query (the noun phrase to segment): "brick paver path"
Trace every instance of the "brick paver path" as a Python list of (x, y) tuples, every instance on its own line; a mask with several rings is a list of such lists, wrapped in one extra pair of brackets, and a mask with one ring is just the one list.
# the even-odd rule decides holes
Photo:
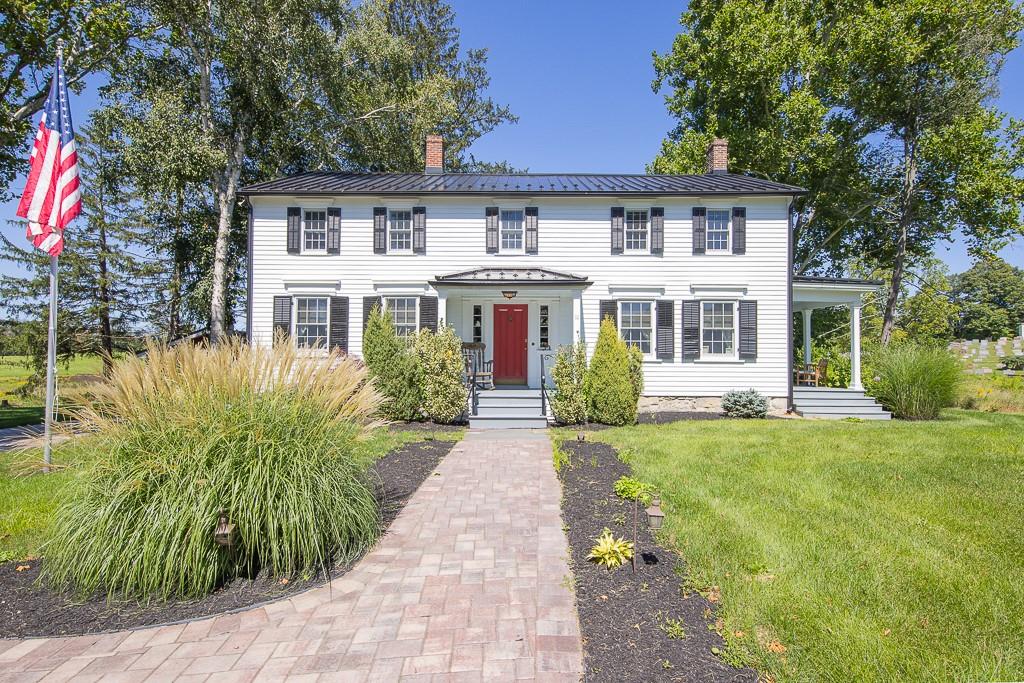
[(568, 549), (559, 514), (560, 490), (552, 465), (552, 450), (545, 434), (523, 432), (469, 432), (414, 495), (379, 544), (351, 572), (327, 586), (259, 608), (184, 624), (111, 634), (58, 639), (0, 640), (0, 681), (239, 681), (262, 680), (388, 681), (578, 681), (582, 669), (581, 644), (567, 562)]

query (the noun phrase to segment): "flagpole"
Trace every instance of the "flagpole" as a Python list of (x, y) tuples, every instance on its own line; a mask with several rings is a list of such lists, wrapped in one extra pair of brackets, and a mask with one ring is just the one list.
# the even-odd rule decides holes
[[(58, 277), (58, 265), (57, 256), (50, 256), (50, 266), (49, 289), (50, 293), (48, 326), (46, 393), (44, 423), (44, 471), (49, 471), (49, 467), (52, 463), (52, 438), (56, 384), (56, 344)], [(63, 39), (57, 39), (57, 50), (58, 64), (63, 58)]]

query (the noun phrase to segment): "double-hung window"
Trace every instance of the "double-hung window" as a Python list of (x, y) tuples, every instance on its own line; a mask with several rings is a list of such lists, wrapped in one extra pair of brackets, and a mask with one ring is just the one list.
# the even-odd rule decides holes
[(303, 251), (311, 252), (316, 251), (325, 251), (327, 247), (327, 219), (326, 210), (305, 210), (303, 217)]
[(727, 252), (730, 248), (730, 210), (709, 209), (707, 212), (707, 227), (706, 250), (709, 252)]
[(386, 309), (390, 315), (397, 335), (402, 338), (415, 334), (418, 328), (418, 297), (390, 297), (385, 300)]
[(391, 210), (389, 213), (389, 251), (395, 252), (412, 251), (412, 214), (411, 210)]
[(539, 342), (541, 350), (550, 350), (550, 312), (549, 305), (543, 304), (539, 306)]
[(653, 304), (649, 301), (624, 301), (620, 303), (619, 320), (619, 327), (621, 338), (629, 345), (638, 347), (644, 355), (650, 355), (652, 351), (652, 339), (653, 335), (652, 320), (652, 312)]
[(634, 210), (626, 210), (624, 218), (625, 251), (648, 251), (648, 211), (644, 209), (638, 209)]
[(295, 335), (296, 343), (299, 348), (311, 349), (316, 348), (326, 348), (328, 343), (328, 297), (297, 297), (295, 300), (296, 304), (295, 323)]
[(520, 209), (513, 210), (500, 210), (500, 239), (502, 251), (523, 251), (524, 229), (524, 211)]
[(736, 320), (734, 302), (711, 302), (707, 301), (702, 303), (701, 330), (701, 348), (702, 356), (721, 357), (735, 357), (735, 322)]

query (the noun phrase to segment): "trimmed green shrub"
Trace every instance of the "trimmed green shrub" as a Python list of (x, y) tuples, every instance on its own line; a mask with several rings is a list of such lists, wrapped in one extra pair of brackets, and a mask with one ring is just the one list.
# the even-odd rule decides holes
[(1015, 371), (1024, 371), (1024, 356), (1008, 356), (1000, 359), (1001, 363), (1003, 364), (1005, 369)]
[(936, 419), (941, 409), (954, 404), (963, 376), (962, 364), (944, 348), (909, 345), (881, 347), (871, 355), (870, 362), (871, 371), (864, 378), (867, 391), (896, 416), (907, 419)]
[(363, 358), (380, 392), (388, 399), (381, 407), (381, 415), (389, 420), (408, 421), (419, 419), (422, 400), (422, 370), (419, 360), (413, 350), (411, 341), (397, 335), (390, 316), (379, 307), (375, 306), (368, 320), (363, 336)]
[(578, 424), (586, 421), (588, 404), (585, 392), (585, 383), (587, 371), (586, 346), (583, 341), (570, 345), (564, 345), (558, 349), (555, 362), (551, 372), (556, 390), (551, 400), (551, 407), (557, 421), (563, 424)]
[(613, 321), (606, 317), (601, 323), (596, 347), (586, 375), (585, 393), (588, 398), (590, 418), (596, 422), (612, 425), (626, 425), (636, 423), (638, 394), (636, 386), (636, 373), (631, 371), (632, 355), (627, 345), (620, 337)]
[[(359, 361), (332, 352), (329, 361), (299, 354), (293, 346), (251, 347), (239, 341), (228, 341), (214, 348), (184, 344), (171, 348), (149, 346), (146, 360), (130, 357), (116, 363), (109, 381), (74, 389), (67, 402), (80, 427), (92, 435), (70, 446), (89, 451), (90, 465), (57, 513), (46, 549), (45, 581), (87, 596), (98, 590), (140, 597), (195, 597), (207, 594), (232, 577), (266, 571), (278, 577), (319, 571), (337, 561), (346, 561), (372, 544), (379, 532), (379, 511), (366, 473), (367, 464), (357, 448), (382, 400)], [(221, 510), (237, 529), (232, 548), (219, 547), (213, 538)]]
[(643, 353), (638, 347), (632, 346), (627, 346), (628, 352), (628, 363), (630, 383), (632, 390), (634, 403), (638, 404), (644, 387), (643, 364)]
[(415, 346), (422, 371), (422, 412), (430, 419), (439, 423), (452, 423), (463, 415), (466, 408), (468, 391), (463, 378), (463, 363), (461, 340), (453, 328), (445, 324), (436, 334), (427, 329), (421, 330), (417, 337)]
[(754, 389), (747, 390), (732, 390), (725, 393), (721, 399), (722, 409), (729, 417), (746, 418), (766, 418), (769, 408), (769, 400)]

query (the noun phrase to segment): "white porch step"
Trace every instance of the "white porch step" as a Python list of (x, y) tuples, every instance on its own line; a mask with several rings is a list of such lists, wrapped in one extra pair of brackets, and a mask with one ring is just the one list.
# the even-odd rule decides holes
[(477, 417), (538, 417), (541, 413), (541, 407), (539, 401), (534, 405), (497, 405), (485, 404), (481, 402), (478, 406)]
[(492, 389), (479, 390), (477, 394), (477, 414), (469, 418), (470, 427), (480, 429), (535, 429), (547, 427), (547, 418), (541, 412), (542, 405), (541, 390), (522, 387), (499, 387)]
[(891, 420), (891, 414), (883, 410), (877, 413), (860, 413), (848, 411), (840, 413), (822, 413), (802, 411), (796, 411), (801, 416), (807, 418), (838, 420), (853, 418), (864, 420)]
[(892, 415), (871, 397), (867, 396), (863, 390), (804, 387), (795, 387), (793, 393), (793, 406), (796, 413), (802, 416), (823, 419), (842, 419), (850, 417), (867, 420), (890, 420)]
[(475, 416), (469, 418), (469, 424), (471, 429), (542, 429), (548, 426), (547, 418), (539, 416), (533, 417), (483, 417)]

